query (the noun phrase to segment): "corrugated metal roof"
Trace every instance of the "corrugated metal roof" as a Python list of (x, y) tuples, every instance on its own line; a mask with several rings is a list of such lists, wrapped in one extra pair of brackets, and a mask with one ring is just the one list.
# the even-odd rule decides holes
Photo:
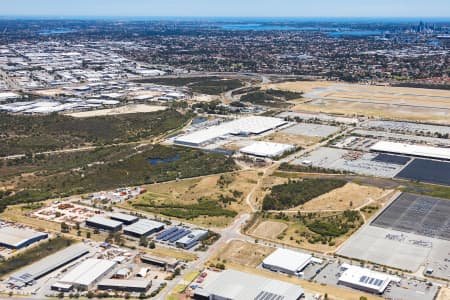
[(265, 258), (263, 262), (265, 265), (272, 266), (284, 269), (295, 273), (300, 271), (304, 269), (311, 261), (312, 257), (311, 255), (287, 249), (278, 249), (270, 255), (266, 258)]
[(160, 228), (165, 226), (165, 224), (160, 222), (155, 221), (146, 219), (140, 219), (139, 221), (135, 223), (125, 227), (124, 230), (127, 231), (135, 233), (141, 235), (143, 235), (149, 232)]
[(380, 141), (375, 144), (371, 147), (371, 151), (382, 152), (387, 152), (392, 153), (403, 154), (413, 156), (425, 157), (441, 159), (450, 160), (450, 148), (443, 148), (427, 146), (419, 145), (414, 145), (402, 143), (389, 142), (385, 141)]
[(99, 279), (103, 275), (115, 266), (117, 262), (107, 260), (97, 259), (87, 259), (68, 273), (62, 278), (58, 282), (69, 284), (77, 285), (88, 286)]
[(17, 247), (21, 244), (29, 240), (40, 237), (47, 236), (47, 234), (39, 232), (29, 229), (24, 229), (13, 227), (8, 226), (0, 228), (0, 240), (2, 244), (8, 245), (12, 247)]

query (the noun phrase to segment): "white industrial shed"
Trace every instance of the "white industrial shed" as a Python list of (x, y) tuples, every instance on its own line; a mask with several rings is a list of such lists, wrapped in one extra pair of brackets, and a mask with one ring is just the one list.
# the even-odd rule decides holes
[(259, 157), (272, 157), (270, 158), (276, 157), (282, 155), (287, 152), (295, 149), (295, 147), (291, 145), (276, 143), (259, 141), (241, 149), (240, 148), (240, 152), (246, 154)]
[(273, 253), (263, 260), (262, 266), (267, 269), (278, 272), (294, 275), (298, 275), (306, 266), (312, 262), (312, 256), (308, 254), (303, 253), (286, 249), (276, 249)]
[(402, 143), (390, 142), (384, 141), (380, 141), (373, 145), (370, 150), (375, 152), (379, 152), (396, 154), (400, 154), (412, 156), (437, 159), (450, 160), (450, 148), (443, 148), (427, 146), (406, 144)]
[(124, 230), (123, 230), (125, 234), (137, 237), (146, 236), (150, 235), (154, 233), (162, 230), (165, 226), (165, 224), (160, 222), (146, 219), (140, 219), (139, 221), (135, 223), (128, 226), (124, 227)]
[(111, 219), (116, 221), (121, 222), (126, 225), (129, 225), (138, 221), (139, 219), (138, 217), (122, 213), (118, 212), (110, 215), (110, 217)]
[(8, 282), (14, 285), (19, 286), (23, 286), (28, 284), (32, 284), (36, 280), (44, 276), (69, 263), (89, 253), (89, 248), (82, 244), (76, 244), (47, 257), (11, 275)]
[(23, 248), (41, 240), (48, 238), (48, 234), (39, 232), (29, 229), (25, 229), (8, 226), (4, 227), (0, 228), (0, 246), (3, 246), (14, 249), (18, 249)]
[(207, 278), (205, 281), (205, 285), (196, 289), (194, 296), (195, 299), (216, 299), (239, 300), (247, 299), (260, 300), (271, 299), (294, 300), (302, 299), (305, 291), (299, 286), (289, 283), (233, 270), (224, 271), (214, 278)]
[(107, 260), (97, 259), (87, 259), (72, 270), (64, 276), (57, 282), (60, 284), (72, 285), (72, 287), (78, 289), (83, 290), (87, 290), (92, 288), (96, 282), (100, 280), (108, 273), (113, 269), (117, 262)]
[(382, 294), (387, 287), (391, 282), (400, 282), (401, 279), (398, 277), (374, 271), (369, 269), (351, 265), (345, 263), (341, 265), (341, 269), (343, 272), (339, 279), (338, 284), (345, 285), (357, 289), (371, 293), (378, 294)]
[(245, 136), (252, 135), (257, 135), (282, 126), (288, 123), (287, 122), (279, 118), (255, 116), (238, 119), (220, 124), (206, 129), (201, 130), (176, 138), (175, 143), (183, 145), (198, 147), (232, 135), (241, 135)]

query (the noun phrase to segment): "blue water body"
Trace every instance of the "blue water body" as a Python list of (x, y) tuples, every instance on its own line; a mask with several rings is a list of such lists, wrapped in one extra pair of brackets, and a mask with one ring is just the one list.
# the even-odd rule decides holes
[(176, 161), (180, 159), (181, 158), (179, 154), (176, 154), (176, 156), (168, 158), (148, 158), (147, 161), (152, 165), (156, 165), (162, 163), (167, 163)]
[(41, 35), (46, 35), (63, 34), (72, 33), (76, 31), (72, 29), (53, 29), (51, 30), (43, 30), (38, 33)]
[(338, 38), (347, 37), (361, 37), (376, 36), (381, 35), (384, 33), (380, 31), (372, 31), (366, 30), (368, 31), (360, 30), (362, 31), (355, 30), (357, 31), (342, 31), (332, 32), (327, 35), (330, 37)]
[(197, 117), (199, 118), (195, 118), (192, 122), (193, 125), (205, 122), (205, 120), (206, 122), (208, 118), (206, 117)]

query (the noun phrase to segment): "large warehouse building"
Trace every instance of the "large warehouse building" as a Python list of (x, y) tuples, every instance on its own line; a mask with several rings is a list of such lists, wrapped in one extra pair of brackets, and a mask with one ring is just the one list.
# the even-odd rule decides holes
[(28, 246), (41, 240), (48, 238), (48, 234), (39, 232), (29, 229), (24, 229), (13, 227), (8, 226), (0, 228), (0, 246), (6, 247), (12, 249), (20, 249)]
[(299, 252), (286, 249), (277, 249), (273, 253), (263, 260), (262, 266), (267, 269), (277, 272), (280, 272), (292, 275), (298, 276), (306, 266), (311, 263), (313, 258), (311, 255)]
[(108, 273), (111, 272), (116, 264), (116, 262), (107, 260), (99, 259), (87, 259), (72, 270), (64, 276), (58, 282), (58, 284), (69, 285), (76, 289), (85, 290), (91, 289), (92, 287)]
[(164, 223), (146, 219), (140, 219), (139, 221), (131, 225), (124, 227), (124, 233), (128, 235), (137, 237), (148, 236), (152, 234), (160, 231), (164, 229), (165, 225)]
[(304, 290), (299, 286), (290, 283), (232, 270), (226, 270), (219, 274), (210, 274), (206, 277), (214, 277), (205, 280), (205, 284), (195, 290), (194, 299), (201, 300), (212, 300), (216, 299), (237, 300), (249, 299), (258, 300), (272, 299), (293, 300), (300, 300), (304, 295)]
[(122, 222), (117, 221), (106, 218), (104, 217), (96, 216), (86, 220), (86, 224), (87, 226), (109, 231), (118, 231), (122, 229)]
[(148, 279), (139, 279), (141, 280), (135, 279), (131, 280), (111, 279), (105, 279), (100, 281), (98, 285), (98, 289), (101, 290), (124, 291), (123, 292), (146, 293), (150, 288), (152, 284), (152, 281)]
[(443, 148), (427, 146), (406, 144), (402, 143), (390, 142), (384, 141), (380, 141), (373, 145), (370, 149), (371, 151), (376, 152), (396, 154), (400, 154), (410, 156), (427, 158), (447, 160), (450, 160), (450, 148)]
[(291, 145), (269, 142), (258, 141), (248, 146), (241, 149), (240, 150), (241, 153), (259, 157), (267, 157), (272, 158), (283, 155), (285, 153), (295, 150), (295, 147)]
[(119, 213), (114, 213), (110, 215), (110, 217), (111, 219), (116, 221), (121, 222), (126, 225), (130, 225), (138, 221), (139, 220), (138, 217), (118, 212)]
[(255, 116), (238, 119), (220, 124), (206, 129), (200, 130), (174, 139), (176, 144), (198, 147), (214, 142), (220, 139), (223, 139), (229, 136), (241, 136), (258, 135), (285, 125), (287, 122), (279, 118)]
[(199, 229), (195, 230), (192, 231), (192, 232), (176, 241), (176, 246), (182, 248), (186, 249), (190, 249), (197, 245), (200, 241), (207, 238), (208, 236), (208, 231)]
[(382, 294), (391, 282), (400, 282), (400, 278), (386, 274), (370, 270), (370, 269), (360, 267), (351, 265), (345, 263), (341, 265), (341, 269), (343, 272), (339, 279), (338, 284), (340, 284), (367, 292), (377, 294)]
[(75, 260), (89, 253), (89, 248), (82, 244), (76, 244), (56, 253), (45, 258), (11, 275), (9, 279), (9, 283), (16, 286), (23, 286), (31, 284), (36, 280), (52, 272), (61, 267), (66, 265)]

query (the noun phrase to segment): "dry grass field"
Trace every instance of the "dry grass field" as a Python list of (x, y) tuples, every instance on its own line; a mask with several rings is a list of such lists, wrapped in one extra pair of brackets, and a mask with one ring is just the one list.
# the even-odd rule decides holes
[(340, 210), (353, 209), (364, 205), (381, 197), (387, 191), (376, 187), (359, 185), (354, 183), (348, 183), (342, 187), (320, 196), (308, 202), (301, 206), (291, 209), (293, 211), (303, 210), (310, 211), (333, 210)]
[(82, 112), (70, 113), (66, 115), (71, 116), (77, 118), (85, 118), (103, 116), (119, 115), (123, 114), (146, 113), (160, 111), (168, 109), (164, 106), (159, 106), (140, 104), (135, 105), (128, 105), (115, 108), (107, 109), (102, 109)]
[(264, 87), (269, 88), (285, 90), (296, 92), (304, 92), (304, 101), (296, 105), (293, 109), (295, 111), (305, 111), (331, 113), (349, 115), (362, 115), (378, 117), (404, 119), (420, 121), (437, 121), (450, 123), (450, 91), (426, 89), (362, 85), (323, 81), (306, 81), (302, 82), (291, 82), (276, 84), (270, 84)]
[(279, 143), (293, 145), (297, 147), (303, 147), (303, 148), (314, 144), (320, 141), (320, 138), (314, 137), (310, 137), (306, 136), (289, 134), (281, 132), (277, 132), (261, 138), (259, 140), (263, 141)]
[(288, 225), (280, 222), (269, 221), (265, 221), (258, 224), (258, 225), (252, 233), (257, 236), (258, 236), (269, 239), (275, 240), (281, 233), (288, 228)]
[(446, 287), (442, 287), (439, 294), (438, 295), (437, 300), (446, 300), (450, 299), (450, 288)]
[[(203, 198), (212, 200), (216, 200), (222, 195), (228, 197), (233, 197), (238, 201), (227, 204), (226, 209), (233, 210), (239, 213), (244, 212), (248, 212), (249, 208), (244, 199), (256, 183), (257, 171), (241, 171), (241, 172), (225, 174), (224, 176), (226, 183), (221, 185), (220, 175), (205, 176), (205, 177), (151, 185), (146, 187), (147, 192), (132, 202), (135, 203), (151, 201), (156, 204), (168, 203), (189, 205), (193, 204), (197, 204), (198, 199)], [(230, 224), (233, 218), (222, 216), (215, 216), (211, 217), (205, 216), (200, 216), (188, 222), (202, 226), (214, 227), (218, 228), (225, 227)], [(127, 204), (127, 208), (131, 208), (131, 204)], [(241, 196), (235, 197), (236, 192)]]
[(224, 248), (220, 250), (220, 252), (215, 258), (211, 259), (212, 263), (222, 262), (240, 265), (248, 267), (256, 267), (261, 264), (262, 260), (273, 252), (276, 249), (269, 247), (265, 246), (237, 240), (233, 240), (224, 246)]

